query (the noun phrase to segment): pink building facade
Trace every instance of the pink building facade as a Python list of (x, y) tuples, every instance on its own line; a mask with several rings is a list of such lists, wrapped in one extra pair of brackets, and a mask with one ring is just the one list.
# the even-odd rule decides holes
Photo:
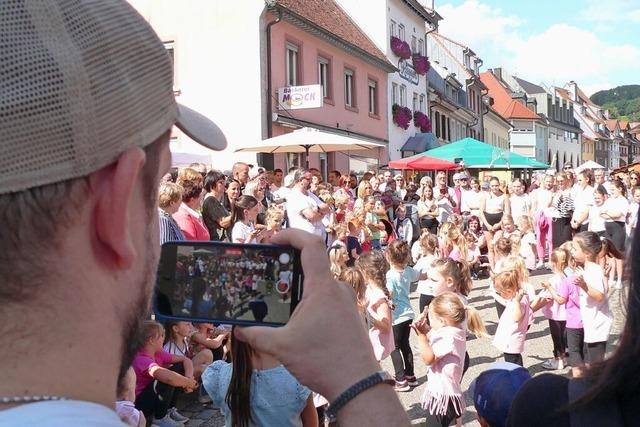
[[(325, 1), (305, 1), (304, 8), (295, 0), (279, 0), (274, 10), (267, 14), (267, 22), (275, 22), (278, 15), (281, 20), (272, 25), (270, 35), (270, 55), (267, 59), (267, 65), (270, 69), (271, 136), (278, 136), (302, 127), (310, 127), (353, 137), (354, 141), (363, 140), (385, 144), (385, 148), (371, 151), (355, 151), (321, 154), (312, 153), (309, 157), (309, 166), (320, 169), (323, 174), (335, 169), (345, 173), (355, 169), (359, 172), (366, 168), (371, 168), (388, 163), (388, 134), (387, 87), (388, 73), (395, 71), (394, 67), (353, 22), (339, 6)], [(286, 110), (278, 106), (278, 90), (288, 86), (300, 86), (320, 84), (323, 100), (321, 108)], [(290, 166), (305, 166), (305, 155), (291, 154), (277, 154), (274, 158), (274, 166), (285, 170)]]

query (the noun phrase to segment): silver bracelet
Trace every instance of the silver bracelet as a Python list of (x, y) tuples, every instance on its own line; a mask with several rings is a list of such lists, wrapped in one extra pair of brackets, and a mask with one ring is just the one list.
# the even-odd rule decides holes
[(395, 385), (395, 380), (385, 371), (378, 371), (351, 386), (337, 397), (329, 406), (325, 414), (329, 421), (334, 423), (337, 419), (337, 413), (349, 402), (361, 393), (374, 386), (382, 383), (391, 385)]

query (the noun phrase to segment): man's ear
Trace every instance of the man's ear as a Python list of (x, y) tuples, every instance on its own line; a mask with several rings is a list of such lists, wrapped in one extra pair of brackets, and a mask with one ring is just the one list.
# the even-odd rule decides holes
[(100, 251), (104, 252), (117, 267), (127, 269), (132, 266), (137, 256), (132, 236), (134, 231), (132, 227), (137, 226), (130, 216), (135, 204), (134, 193), (140, 172), (145, 162), (146, 155), (141, 148), (131, 148), (120, 155), (116, 162), (95, 174), (92, 189), (95, 194), (96, 201), (93, 215), (96, 239)]

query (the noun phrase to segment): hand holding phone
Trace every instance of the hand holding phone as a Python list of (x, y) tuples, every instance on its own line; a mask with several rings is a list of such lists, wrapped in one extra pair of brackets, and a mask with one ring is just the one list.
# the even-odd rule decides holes
[[(169, 242), (162, 246), (154, 304), (154, 310), (159, 320), (180, 320), (203, 323), (247, 325), (262, 324), (281, 326), (287, 322), (301, 297), (302, 289), (302, 274), (299, 251), (292, 247), (257, 244), (234, 244), (222, 242)], [(261, 235), (261, 229), (251, 232)]]

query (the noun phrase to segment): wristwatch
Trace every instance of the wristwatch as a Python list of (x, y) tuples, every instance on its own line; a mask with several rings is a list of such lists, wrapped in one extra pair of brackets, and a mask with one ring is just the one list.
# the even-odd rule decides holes
[(350, 401), (363, 392), (376, 385), (381, 384), (395, 385), (395, 379), (390, 374), (385, 371), (378, 371), (351, 386), (337, 397), (329, 406), (325, 414), (330, 423), (337, 421), (337, 413)]

